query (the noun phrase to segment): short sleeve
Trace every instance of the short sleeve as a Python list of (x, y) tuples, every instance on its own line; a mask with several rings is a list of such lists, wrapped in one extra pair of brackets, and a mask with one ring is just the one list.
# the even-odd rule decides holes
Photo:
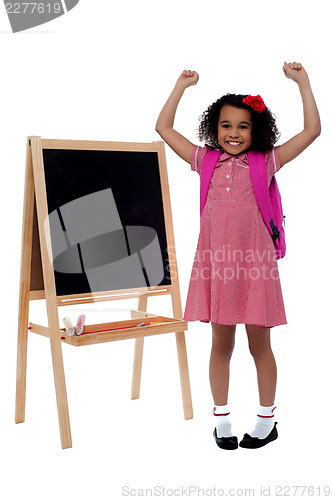
[(193, 148), (191, 160), (191, 169), (197, 172), (200, 176), (202, 163), (204, 157), (209, 150), (210, 149), (206, 146), (202, 147), (198, 146), (195, 145)]
[(280, 170), (281, 166), (280, 165), (279, 150), (279, 146), (277, 146), (272, 149), (265, 154), (267, 169), (268, 184), (270, 184), (272, 178), (275, 173)]

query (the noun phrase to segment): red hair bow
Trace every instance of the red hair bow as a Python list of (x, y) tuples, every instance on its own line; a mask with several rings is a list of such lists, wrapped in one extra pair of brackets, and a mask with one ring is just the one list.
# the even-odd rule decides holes
[(254, 96), (249, 95), (246, 97), (241, 101), (250, 106), (256, 111), (259, 113), (264, 111), (266, 106), (263, 100), (260, 95)]

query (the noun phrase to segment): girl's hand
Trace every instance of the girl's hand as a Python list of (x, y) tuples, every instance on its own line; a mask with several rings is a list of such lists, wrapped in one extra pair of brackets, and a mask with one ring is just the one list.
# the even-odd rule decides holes
[(198, 73), (194, 71), (188, 70), (184, 70), (180, 76), (177, 81), (177, 85), (184, 89), (185, 89), (190, 86), (195, 85), (197, 84), (199, 77)]
[(284, 63), (283, 69), (285, 76), (295, 81), (298, 85), (303, 104), (304, 127), (302, 131), (283, 144), (279, 146), (279, 152), (280, 164), (281, 166), (297, 157), (301, 153), (321, 134), (321, 127), (319, 114), (307, 74), (301, 64), (296, 62), (288, 64)]
[(288, 63), (284, 62), (283, 71), (286, 77), (293, 80), (294, 81), (299, 84), (300, 83), (305, 80), (308, 80), (308, 76), (305, 70), (301, 64), (299, 63), (294, 62), (292, 63)]
[(199, 76), (197, 72), (189, 70), (184, 70), (178, 79), (169, 97), (159, 115), (156, 125), (156, 130), (165, 142), (183, 159), (190, 164), (191, 162), (191, 158), (194, 145), (187, 139), (174, 129), (174, 120), (178, 104), (186, 88), (196, 84), (199, 78)]

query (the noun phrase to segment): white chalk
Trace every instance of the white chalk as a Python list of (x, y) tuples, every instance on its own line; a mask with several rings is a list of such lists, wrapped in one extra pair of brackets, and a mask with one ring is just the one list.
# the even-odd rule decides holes
[(63, 320), (66, 330), (66, 334), (69, 336), (73, 336), (75, 333), (75, 329), (74, 329), (71, 321), (69, 317), (64, 317)]
[(75, 329), (75, 331), (76, 335), (80, 335), (83, 333), (84, 329), (85, 320), (86, 316), (83, 314), (81, 314), (78, 318), (77, 323)]

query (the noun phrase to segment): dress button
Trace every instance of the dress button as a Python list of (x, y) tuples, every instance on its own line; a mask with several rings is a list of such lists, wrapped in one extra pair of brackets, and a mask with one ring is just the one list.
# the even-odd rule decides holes
[(225, 177), (230, 178), (230, 175), (229, 174)]
[(231, 189), (228, 187), (227, 186), (226, 191), (229, 191)]
[(233, 164), (230, 162), (229, 161), (228, 166), (231, 166)]

